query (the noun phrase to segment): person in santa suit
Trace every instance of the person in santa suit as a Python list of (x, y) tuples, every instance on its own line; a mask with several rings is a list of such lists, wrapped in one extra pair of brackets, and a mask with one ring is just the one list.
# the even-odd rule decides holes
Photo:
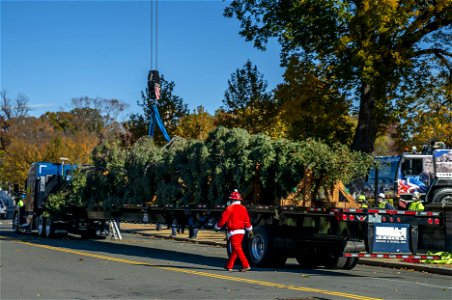
[(245, 233), (248, 232), (249, 238), (253, 236), (252, 227), (247, 209), (241, 204), (242, 198), (238, 190), (234, 190), (229, 197), (231, 205), (227, 206), (220, 219), (215, 226), (215, 230), (219, 230), (225, 225), (227, 229), (227, 236), (230, 242), (232, 250), (231, 254), (224, 268), (228, 271), (232, 271), (236, 260), (238, 257), (242, 265), (241, 272), (245, 272), (251, 270), (249, 263), (242, 249), (242, 243)]

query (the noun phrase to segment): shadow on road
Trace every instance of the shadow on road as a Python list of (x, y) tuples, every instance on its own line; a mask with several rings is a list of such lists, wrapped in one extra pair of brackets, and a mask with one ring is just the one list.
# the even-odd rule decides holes
[[(0, 241), (20, 241), (40, 245), (59, 247), (79, 251), (95, 252), (104, 254), (127, 256), (127, 259), (138, 261), (143, 258), (161, 260), (165, 260), (171, 263), (166, 264), (159, 262), (155, 263), (143, 261), (143, 266), (156, 267), (167, 267), (185, 269), (209, 271), (224, 271), (223, 267), (226, 261), (226, 250), (223, 257), (206, 256), (194, 253), (190, 253), (179, 251), (154, 248), (151, 246), (144, 246), (128, 244), (122, 242), (106, 240), (87, 240), (71, 235), (61, 238), (50, 239), (41, 237), (36, 234), (17, 234), (3, 224), (0, 227)], [(329, 276), (352, 277), (366, 277), (361, 275), (345, 273), (339, 270), (313, 269), (303, 269), (294, 264), (288, 264), (282, 268), (261, 268), (253, 267), (253, 272), (265, 271), (276, 272), (286, 272), (303, 274), (303, 276)], [(182, 265), (177, 265), (174, 263), (191, 264), (201, 264), (207, 267), (201, 267)], [(179, 241), (167, 240), (167, 243), (182, 243)], [(147, 241), (155, 239), (151, 236)]]

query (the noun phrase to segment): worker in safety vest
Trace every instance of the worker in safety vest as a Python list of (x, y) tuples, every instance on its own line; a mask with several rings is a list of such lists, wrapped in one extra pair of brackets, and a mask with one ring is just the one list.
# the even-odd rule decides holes
[(242, 249), (242, 243), (245, 233), (248, 232), (248, 237), (253, 237), (252, 227), (247, 209), (241, 204), (242, 198), (240, 194), (236, 189), (229, 196), (231, 203), (224, 211), (220, 219), (215, 226), (215, 230), (219, 230), (225, 225), (227, 229), (227, 236), (230, 242), (232, 250), (229, 258), (224, 268), (224, 269), (231, 272), (238, 257), (240, 259), (242, 267), (239, 271), (245, 272), (251, 269), (248, 261)]
[(395, 210), (394, 206), (393, 206), (387, 201), (384, 193), (379, 193), (377, 197), (377, 199), (376, 203), (378, 208), (383, 209)]
[(17, 207), (19, 208), (19, 225), (27, 225), (22, 223), (24, 223), (24, 219), (25, 209), (24, 203), (22, 199), (26, 196), (24, 195), (22, 195), (19, 199), (17, 203)]
[(365, 195), (360, 195), (358, 198), (358, 202), (361, 208), (368, 208), (368, 203), (367, 203)]
[(414, 192), (412, 196), (412, 201), (409, 205), (408, 208), (408, 210), (417, 211), (424, 211), (425, 208), (424, 207), (422, 203), (422, 200), (420, 195), (419, 192)]

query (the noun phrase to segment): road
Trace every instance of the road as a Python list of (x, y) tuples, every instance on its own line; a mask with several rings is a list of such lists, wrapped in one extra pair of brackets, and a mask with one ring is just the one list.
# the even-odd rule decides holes
[(0, 251), (1, 259), (0, 278), (1, 284), (0, 299), (311, 299), (358, 299), (362, 300), (385, 299), (452, 299), (452, 278), (448, 276), (359, 265), (352, 271), (299, 268), (294, 260), (290, 260), (284, 269), (253, 268), (251, 272), (228, 272), (222, 269), (226, 256), (224, 248), (165, 239), (151, 238), (133, 234), (123, 234), (123, 241), (105, 240), (83, 240), (73, 235), (63, 239), (46, 239), (33, 235), (20, 235), (12, 233), (9, 221), (2, 221), (0, 225)]

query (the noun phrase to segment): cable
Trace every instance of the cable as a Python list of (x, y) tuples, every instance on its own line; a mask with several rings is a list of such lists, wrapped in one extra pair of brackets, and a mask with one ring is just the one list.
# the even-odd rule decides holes
[(158, 0), (154, 0), (156, 1), (156, 12), (155, 16), (156, 22), (156, 26), (155, 24), (156, 29), (155, 36), (156, 34), (155, 41), (156, 46), (155, 53), (156, 51), (155, 58), (155, 69), (158, 70)]
[[(153, 69), (157, 70), (158, 68), (158, 0), (150, 0), (150, 15), (151, 13), (150, 22), (151, 35), (150, 38), (150, 69), (153, 70)], [(154, 51), (155, 53), (155, 62), (154, 59)], [(155, 47), (154, 49), (154, 45), (155, 43)], [(155, 10), (154, 8), (155, 5)]]
[(153, 68), (153, 20), (153, 0), (150, 0), (150, 70), (154, 69)]

